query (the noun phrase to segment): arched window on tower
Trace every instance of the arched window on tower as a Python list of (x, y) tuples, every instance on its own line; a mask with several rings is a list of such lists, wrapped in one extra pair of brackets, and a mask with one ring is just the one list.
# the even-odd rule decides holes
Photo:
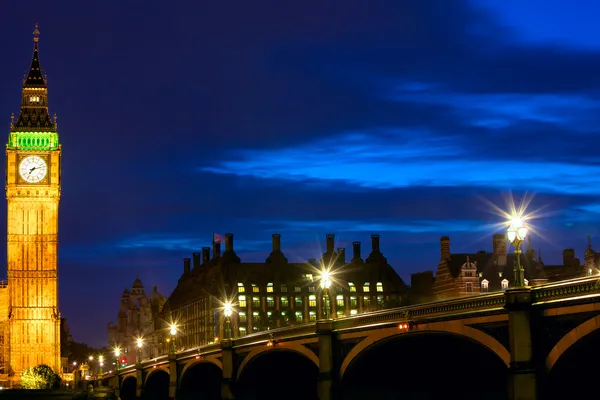
[(484, 292), (488, 292), (489, 288), (489, 281), (486, 279), (485, 279), (481, 281), (481, 291)]
[(503, 279), (501, 282), (501, 286), (502, 290), (504, 290), (508, 289), (508, 281), (507, 279)]

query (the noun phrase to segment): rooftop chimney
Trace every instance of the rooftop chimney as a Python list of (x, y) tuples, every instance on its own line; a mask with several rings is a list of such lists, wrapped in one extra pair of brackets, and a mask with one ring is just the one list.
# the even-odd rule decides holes
[(213, 261), (218, 262), (220, 258), (221, 254), (220, 246), (220, 242), (214, 241), (213, 244)]
[(346, 264), (345, 255), (345, 248), (338, 248), (337, 251), (338, 257), (337, 255), (337, 260), (341, 265), (345, 265)]
[(493, 237), (493, 251), (494, 255), (506, 255), (507, 253), (506, 242), (506, 235), (504, 234), (495, 234)]
[(200, 253), (196, 252), (194, 252), (193, 255), (193, 269), (196, 270), (200, 268)]
[(277, 234), (272, 234), (272, 250), (275, 254), (275, 252), (280, 252), (281, 250), (281, 245), (280, 238), (281, 240), (281, 235), (276, 233)]
[(440, 240), (440, 242), (441, 260), (445, 260), (450, 258), (450, 240), (449, 236), (442, 236)]
[(184, 275), (188, 275), (190, 272), (190, 258), (185, 258), (183, 259), (184, 269)]
[(210, 247), (203, 247), (202, 250), (202, 264), (206, 266), (207, 265), (209, 264), (210, 260)]
[(333, 234), (327, 234), (326, 237), (326, 252), (330, 254), (332, 254), (334, 251), (334, 239), (335, 235)]
[(361, 260), (361, 243), (360, 241), (357, 241), (353, 242), (353, 257), (352, 261), (357, 260)]
[(234, 247), (233, 234), (231, 233), (226, 233), (225, 236), (225, 252), (232, 252), (234, 251)]
[(380, 235), (378, 234), (373, 234), (371, 235), (372, 243), (372, 252), (375, 253), (379, 253), (380, 251)]

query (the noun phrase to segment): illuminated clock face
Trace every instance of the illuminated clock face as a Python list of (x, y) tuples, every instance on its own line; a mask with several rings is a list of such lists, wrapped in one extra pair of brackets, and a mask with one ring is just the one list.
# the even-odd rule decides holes
[(36, 183), (41, 181), (46, 176), (47, 172), (47, 165), (44, 159), (38, 156), (27, 156), (20, 161), (19, 168), (19, 173), (23, 180), (30, 183)]

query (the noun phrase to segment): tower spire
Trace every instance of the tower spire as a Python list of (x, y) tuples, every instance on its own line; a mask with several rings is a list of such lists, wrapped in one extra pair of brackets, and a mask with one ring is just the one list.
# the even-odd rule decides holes
[(46, 83), (40, 67), (39, 59), (38, 54), (38, 47), (39, 37), (40, 33), (38, 24), (36, 24), (33, 33), (34, 46), (34, 50), (30, 69), (26, 78), (24, 82), (24, 87), (46, 87)]

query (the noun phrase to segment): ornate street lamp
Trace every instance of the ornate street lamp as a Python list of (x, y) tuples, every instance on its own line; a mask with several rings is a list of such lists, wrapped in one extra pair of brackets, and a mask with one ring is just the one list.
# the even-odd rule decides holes
[(176, 353), (175, 336), (177, 332), (177, 325), (175, 324), (171, 324), (170, 327), (169, 334), (170, 332), (171, 345), (171, 349), (172, 353)]
[(513, 270), (514, 274), (514, 287), (521, 287), (525, 286), (524, 267), (521, 265), (520, 258), (521, 251), (520, 246), (525, 239), (528, 232), (522, 220), (519, 216), (513, 216), (509, 227), (507, 233), (508, 240), (512, 243), (515, 248), (516, 259), (516, 263)]
[(323, 269), (321, 276), (320, 285), (323, 291), (325, 306), (324, 305), (326, 319), (330, 319), (330, 302), (329, 289), (332, 283), (329, 271)]
[(103, 373), (103, 365), (104, 359), (103, 355), (100, 355), (99, 358), (99, 375), (102, 375)]
[(141, 363), (142, 359), (142, 352), (143, 342), (143, 338), (140, 337), (136, 339), (136, 343), (138, 351), (138, 355), (137, 362), (140, 363)]
[(116, 368), (117, 374), (119, 369), (120, 363), (120, 349), (119, 347), (115, 347), (114, 352), (116, 360)]
[(225, 326), (225, 337), (226, 339), (230, 339), (232, 338), (231, 331), (231, 324), (232, 308), (232, 304), (228, 301), (227, 301), (224, 306)]

